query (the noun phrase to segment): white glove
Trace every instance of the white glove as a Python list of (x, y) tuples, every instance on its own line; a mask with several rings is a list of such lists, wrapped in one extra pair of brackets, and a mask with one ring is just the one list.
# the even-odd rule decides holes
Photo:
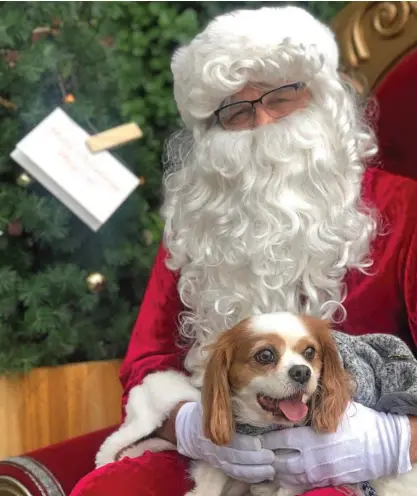
[(275, 474), (272, 464), (274, 460), (274, 453), (270, 450), (262, 449), (260, 437), (237, 434), (229, 447), (219, 447), (204, 437), (202, 425), (202, 409), (200, 403), (190, 402), (183, 405), (178, 411), (175, 424), (177, 441), (177, 449), (179, 453), (196, 460), (204, 460), (212, 466), (218, 468), (233, 478), (249, 483), (257, 483), (266, 480), (274, 480)]
[(332, 434), (318, 434), (310, 427), (293, 428), (267, 433), (261, 436), (263, 448), (275, 451), (274, 466), (277, 478), (282, 486), (288, 488), (301, 488), (305, 491), (316, 487), (337, 486), (375, 480), (381, 477), (404, 473), (412, 469), (409, 452), (411, 437), (411, 429), (408, 417), (381, 413), (356, 403), (350, 403), (336, 433)]

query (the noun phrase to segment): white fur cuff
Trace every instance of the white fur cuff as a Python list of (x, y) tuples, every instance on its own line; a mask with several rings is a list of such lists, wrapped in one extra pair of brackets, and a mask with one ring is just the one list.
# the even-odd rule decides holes
[[(170, 371), (152, 373), (146, 376), (142, 384), (134, 387), (129, 394), (126, 410), (126, 419), (119, 429), (107, 438), (100, 448), (96, 456), (96, 468), (115, 461), (118, 454), (144, 438), (152, 434), (164, 421), (175, 406), (182, 401), (200, 401), (200, 392), (190, 384), (189, 378), (178, 372)], [(139, 449), (134, 452), (138, 456), (143, 453), (143, 449)]]

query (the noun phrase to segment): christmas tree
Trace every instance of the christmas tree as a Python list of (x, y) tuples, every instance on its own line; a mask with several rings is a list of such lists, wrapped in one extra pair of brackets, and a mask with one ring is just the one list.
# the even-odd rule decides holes
[(91, 7), (78, 3), (14, 3), (2, 2), (0, 16), (0, 169), (1, 191), (0, 214), (0, 249), (2, 260), (0, 271), (0, 374), (9, 371), (24, 371), (39, 365), (50, 365), (75, 361), (112, 358), (123, 355), (161, 234), (162, 225), (157, 212), (159, 192), (151, 187), (160, 184), (160, 169), (156, 163), (153, 171), (148, 166), (145, 174), (141, 167), (140, 144), (132, 142), (116, 152), (124, 162), (141, 179), (142, 184), (124, 203), (98, 232), (93, 232), (36, 181), (25, 173), (9, 156), (18, 141), (58, 106), (91, 134), (127, 122), (120, 110), (123, 105), (117, 79), (117, 65), (111, 37), (103, 37), (97, 28)]

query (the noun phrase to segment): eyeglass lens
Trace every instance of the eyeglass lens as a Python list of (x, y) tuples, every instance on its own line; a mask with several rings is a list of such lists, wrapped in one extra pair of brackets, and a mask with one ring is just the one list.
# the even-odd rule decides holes
[[(299, 91), (294, 85), (289, 87), (279, 88), (271, 91), (265, 94), (260, 101), (268, 115), (274, 118), (280, 118), (284, 117), (293, 111), (299, 99)], [(255, 112), (253, 103), (249, 102), (237, 102), (226, 107), (220, 110), (218, 116), (220, 124), (227, 129), (241, 129), (246, 127), (253, 120)]]

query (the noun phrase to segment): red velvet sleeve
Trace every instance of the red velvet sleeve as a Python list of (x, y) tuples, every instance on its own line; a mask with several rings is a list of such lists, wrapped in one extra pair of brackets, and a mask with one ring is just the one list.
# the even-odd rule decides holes
[(133, 332), (130, 341), (127, 353), (121, 368), (120, 377), (123, 388), (123, 405), (125, 405), (130, 391), (134, 386), (141, 384), (143, 380), (149, 373), (171, 369), (183, 371), (183, 364), (184, 350), (178, 346), (178, 317), (183, 308), (177, 289), (178, 275), (167, 268), (165, 262), (168, 255), (166, 250), (161, 242), (156, 258)]
[(414, 211), (410, 211), (407, 221), (410, 226), (411, 235), (410, 236), (410, 242), (407, 253), (404, 270), (404, 292), (409, 328), (414, 343), (417, 348), (417, 201), (414, 201), (413, 204), (416, 210)]

